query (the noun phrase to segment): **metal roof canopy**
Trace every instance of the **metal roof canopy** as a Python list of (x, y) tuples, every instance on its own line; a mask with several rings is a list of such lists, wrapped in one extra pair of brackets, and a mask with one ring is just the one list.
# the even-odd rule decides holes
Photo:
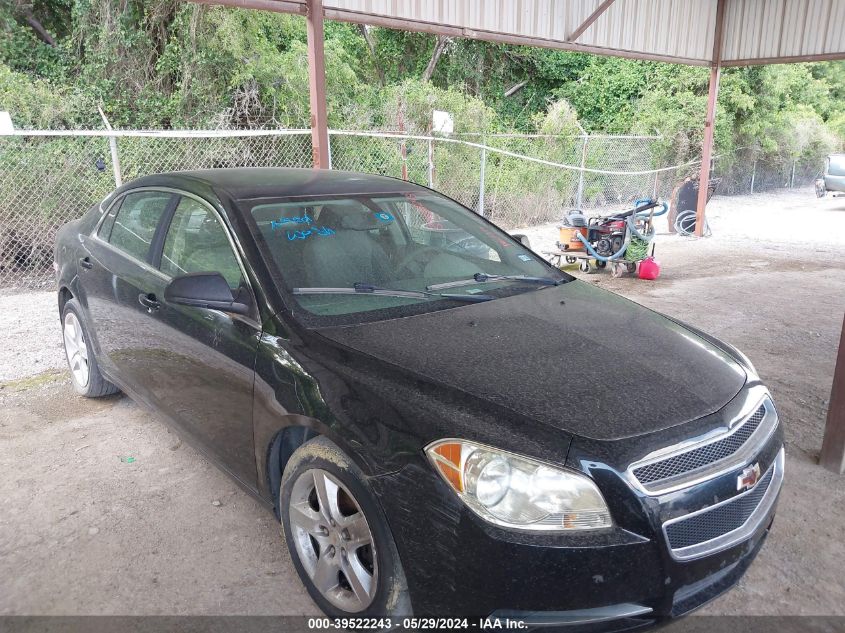
[[(713, 147), (713, 133), (721, 67), (845, 59), (845, 0), (188, 0), (201, 3), (300, 14), (307, 18), (308, 49), (313, 160), (315, 168), (329, 168), (323, 49), (323, 18), (413, 31), (645, 60), (709, 66), (710, 74), (697, 207), (696, 235), (702, 234)], [(845, 397), (831, 400), (822, 452), (822, 465), (831, 470), (845, 473)], [(834, 392), (845, 382), (845, 329), (838, 353)]]
[(307, 22), (314, 165), (318, 168), (328, 168), (328, 158), (322, 23), (325, 18), (428, 33), (647, 60), (709, 66), (711, 70), (702, 155), (696, 233), (702, 234), (713, 141), (713, 128), (721, 67), (726, 66), (845, 59), (845, 0), (375, 0), (189, 0), (195, 2), (306, 15)]
[[(845, 2), (841, 0), (725, 0), (721, 45), (714, 47), (718, 18), (717, 0), (323, 0), (322, 5), (323, 18), (429, 33), (640, 59), (696, 65), (710, 65), (720, 60), (723, 66), (845, 59)], [(307, 15), (308, 0), (193, 0), (199, 2)]]

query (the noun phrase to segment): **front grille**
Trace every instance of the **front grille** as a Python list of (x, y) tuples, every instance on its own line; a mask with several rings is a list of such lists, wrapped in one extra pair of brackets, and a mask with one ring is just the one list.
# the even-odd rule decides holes
[(775, 468), (773, 465), (750, 492), (741, 495), (728, 502), (690, 517), (665, 526), (665, 532), (670, 548), (677, 549), (688, 547), (706, 542), (729, 533), (743, 526), (755, 511), (766, 493), (772, 480)]
[(766, 414), (766, 406), (762, 403), (759, 408), (733, 433), (719, 440), (674, 456), (633, 469), (634, 476), (644, 485), (657, 482), (693, 471), (730, 456), (737, 452), (745, 443), (759, 426)]

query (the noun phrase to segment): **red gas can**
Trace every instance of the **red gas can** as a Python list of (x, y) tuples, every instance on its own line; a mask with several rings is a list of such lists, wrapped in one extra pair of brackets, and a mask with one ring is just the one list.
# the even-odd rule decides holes
[(653, 256), (649, 256), (642, 260), (639, 265), (638, 275), (640, 279), (653, 280), (658, 279), (660, 272), (660, 266)]

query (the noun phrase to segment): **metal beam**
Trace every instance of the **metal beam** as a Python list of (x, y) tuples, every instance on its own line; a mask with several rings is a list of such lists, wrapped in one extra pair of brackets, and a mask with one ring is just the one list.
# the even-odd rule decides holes
[(603, 0), (594, 12), (588, 16), (588, 18), (568, 36), (567, 41), (571, 42), (575, 42), (608, 8), (612, 5), (615, 0)]
[(845, 474), (845, 319), (843, 319), (843, 326), (834, 373), (825, 431), (819, 460), (820, 466), (839, 474)]
[(191, 2), (199, 4), (226, 6), (237, 8), (260, 10), (264, 10), (274, 12), (299, 14), (304, 15), (307, 10), (305, 2), (301, 0), (188, 0)]
[(845, 59), (845, 52), (817, 54), (799, 56), (786, 56), (762, 58), (752, 58), (724, 60), (721, 66), (726, 67), (779, 64), (794, 63), (835, 61)]
[(323, 15), (322, 0), (307, 0), (307, 37), (310, 99), (313, 167), (319, 169), (330, 169), (326, 98)]
[(707, 111), (706, 113), (698, 194), (696, 212), (695, 234), (700, 237), (704, 234), (705, 214), (709, 184), (713, 145), (716, 110), (720, 78), (723, 43), (723, 30), (726, 0), (718, 0), (714, 32), (713, 55), (708, 91)]

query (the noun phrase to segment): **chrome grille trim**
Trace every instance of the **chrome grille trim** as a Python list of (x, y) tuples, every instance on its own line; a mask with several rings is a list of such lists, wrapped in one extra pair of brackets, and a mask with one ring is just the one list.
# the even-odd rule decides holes
[[(781, 448), (773, 464), (754, 488), (724, 501), (663, 523), (662, 529), (671, 557), (678, 561), (687, 561), (710, 555), (734, 546), (751, 537), (768, 516), (779, 494), (783, 481), (785, 457), (785, 449)], [(699, 518), (706, 518), (707, 514), (728, 510), (731, 504), (742, 503), (746, 498), (753, 499), (759, 497), (759, 501), (754, 509), (741, 525), (729, 531), (712, 538), (688, 546), (672, 548), (668, 529), (681, 523)], [(767, 486), (761, 495), (761, 486)]]
[(655, 496), (686, 488), (719, 476), (747, 462), (770, 437), (778, 425), (778, 417), (771, 399), (767, 395), (761, 400), (757, 400), (754, 406), (748, 408), (732, 422), (729, 428), (719, 429), (702, 437), (661, 449), (630, 465), (625, 474), (632, 484), (647, 494)]

